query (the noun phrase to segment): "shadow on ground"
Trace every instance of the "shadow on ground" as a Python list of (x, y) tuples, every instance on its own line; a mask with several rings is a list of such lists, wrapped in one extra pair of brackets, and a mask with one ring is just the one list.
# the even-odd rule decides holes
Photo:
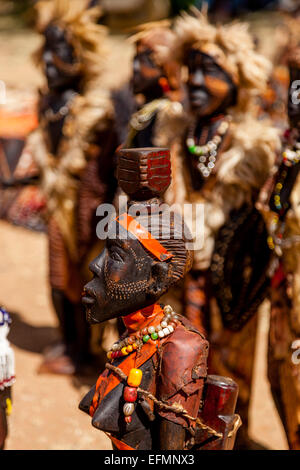
[[(49, 346), (59, 341), (59, 335), (57, 329), (54, 327), (39, 327), (31, 325), (25, 322), (20, 314), (15, 312), (9, 312), (12, 319), (12, 327), (9, 334), (9, 341), (16, 347), (29, 352), (40, 354), (42, 355), (45, 349)], [(101, 371), (105, 368), (106, 356), (102, 357), (96, 357), (92, 359), (91, 364), (83, 367), (76, 375), (72, 376), (71, 381), (72, 385), (76, 388), (85, 385), (90, 386), (94, 385)]]
[(21, 315), (15, 312), (9, 312), (12, 319), (12, 327), (9, 334), (9, 341), (14, 345), (19, 348), (30, 352), (37, 353), (41, 354), (46, 347), (55, 342), (59, 340), (59, 336), (56, 328), (52, 327), (44, 327), (34, 326), (27, 323), (23, 320)]

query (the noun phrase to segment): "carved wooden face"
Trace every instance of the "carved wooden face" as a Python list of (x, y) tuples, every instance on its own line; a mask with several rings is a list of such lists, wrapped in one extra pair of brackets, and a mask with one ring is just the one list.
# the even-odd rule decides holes
[(160, 89), (159, 83), (159, 79), (163, 76), (163, 72), (161, 68), (155, 62), (153, 58), (153, 50), (142, 45), (138, 44), (136, 54), (133, 60), (133, 76), (132, 80), (133, 86), (133, 90), (135, 94), (143, 93), (147, 94)]
[[(300, 129), (300, 69), (295, 66), (290, 67), (290, 81), (288, 93), (288, 114), (290, 125), (294, 128)], [(299, 81), (297, 84), (296, 81)]]
[(48, 83), (50, 89), (64, 88), (71, 87), (74, 81), (78, 79), (79, 73), (72, 72), (72, 68), (74, 65), (76, 60), (74, 50), (71, 44), (68, 43), (64, 30), (56, 25), (50, 25), (45, 32), (45, 43), (43, 57), (45, 72)]
[(235, 98), (236, 88), (228, 74), (214, 61), (212, 57), (196, 49), (190, 49), (187, 55), (187, 59), (186, 63), (188, 68), (188, 88), (190, 104), (193, 112), (201, 117), (208, 116), (220, 112), (224, 112), (227, 107), (234, 104)]
[[(84, 287), (84, 296), (82, 300), (86, 308), (87, 322), (92, 323), (97, 323), (128, 314), (150, 305), (157, 301), (163, 293), (167, 290), (171, 280), (168, 276), (169, 267), (167, 262), (155, 261), (138, 240), (132, 235), (128, 233), (121, 226), (119, 236), (115, 239), (108, 238), (104, 250), (89, 266), (95, 277)], [(121, 239), (125, 234), (128, 239)]]

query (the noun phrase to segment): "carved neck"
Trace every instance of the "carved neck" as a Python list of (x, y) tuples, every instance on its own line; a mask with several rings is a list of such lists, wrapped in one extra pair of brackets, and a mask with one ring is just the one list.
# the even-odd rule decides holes
[(226, 119), (227, 114), (219, 113), (206, 117), (195, 117), (195, 120), (197, 127), (201, 128), (205, 126), (210, 127), (214, 126), (217, 123), (224, 120), (225, 117)]
[(163, 310), (159, 304), (153, 304), (153, 305), (137, 311), (122, 318), (125, 325), (129, 333), (133, 333), (141, 329), (146, 325), (149, 325), (159, 314), (163, 314)]
[(144, 93), (145, 101), (145, 103), (148, 103), (156, 99), (162, 98), (164, 95), (164, 93), (161, 87), (160, 87), (158, 83), (156, 86), (151, 88), (151, 89)]

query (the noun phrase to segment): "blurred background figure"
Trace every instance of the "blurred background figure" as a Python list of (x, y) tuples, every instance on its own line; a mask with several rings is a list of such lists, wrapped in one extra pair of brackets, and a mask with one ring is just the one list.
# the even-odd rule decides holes
[(300, 223), (299, 204), (300, 138), (300, 116), (299, 95), (300, 73), (300, 19), (289, 20), (290, 32), (290, 38), (288, 51), (286, 58), (289, 69), (288, 111), (289, 127), (284, 136), (283, 143), (283, 148), (278, 170), (273, 179), (269, 194), (269, 211), (266, 213), (270, 235), (268, 240), (271, 248), (274, 252), (275, 264), (276, 269), (272, 279), (271, 294), (271, 314), (269, 338), (268, 365), (268, 375), (274, 400), (285, 429), (290, 449), (300, 450), (300, 363), (299, 359), (300, 343), (300, 324), (299, 305), (300, 301), (299, 282), (299, 271), (300, 267), (299, 256)]
[(170, 57), (170, 50), (174, 47), (175, 35), (171, 30), (169, 21), (148, 23), (140, 26), (138, 33), (129, 39), (135, 46), (135, 54), (133, 60), (133, 73), (131, 83), (136, 102), (137, 111), (130, 117), (129, 132), (126, 140), (125, 147), (144, 147), (163, 146), (168, 147), (170, 134), (169, 125), (172, 117), (182, 113), (182, 107), (180, 103), (184, 98), (181, 82), (181, 72), (179, 64)]
[(39, 128), (29, 136), (29, 143), (33, 148), (34, 158), (39, 170), (38, 181), (46, 201), (46, 213), (49, 242), (49, 271), (52, 300), (59, 321), (63, 342), (48, 349), (40, 372), (71, 374), (82, 370), (91, 363), (90, 334), (81, 304), (81, 291), (87, 275), (87, 268), (94, 245), (98, 242), (96, 235), (96, 209), (101, 202), (110, 202), (114, 194), (113, 156), (115, 141), (112, 126), (113, 110), (109, 95), (101, 85), (101, 75), (103, 70), (104, 44), (106, 28), (96, 23), (101, 11), (97, 8), (88, 9), (84, 1), (55, 0), (37, 2), (38, 17), (37, 26), (44, 39), (42, 47), (36, 54), (36, 59), (45, 74), (46, 84), (39, 97)]
[(187, 70), (186, 78), (190, 107), (187, 118), (177, 136), (178, 146), (172, 152), (173, 180), (167, 194), (167, 203), (198, 204), (204, 208), (204, 219), (202, 225), (194, 207), (188, 224), (194, 235), (199, 227), (203, 235), (203, 242), (198, 238), (195, 246), (193, 267), (186, 279), (184, 292), (185, 314), (198, 329), (206, 334), (210, 342), (209, 373), (233, 377), (239, 385), (238, 412), (244, 421), (237, 440), (239, 448), (260, 448), (248, 438), (248, 413), (253, 370), (257, 320), (256, 310), (267, 294), (268, 280), (266, 272), (270, 255), (267, 243), (264, 222), (255, 207), (255, 201), (274, 164), (279, 143), (278, 133), (269, 122), (258, 121), (255, 96), (259, 95), (266, 85), (271, 69), (269, 61), (255, 51), (254, 41), (245, 23), (234, 23), (216, 26), (207, 20), (207, 15), (194, 9), (193, 14), (182, 14), (175, 23), (177, 41), (175, 48)]

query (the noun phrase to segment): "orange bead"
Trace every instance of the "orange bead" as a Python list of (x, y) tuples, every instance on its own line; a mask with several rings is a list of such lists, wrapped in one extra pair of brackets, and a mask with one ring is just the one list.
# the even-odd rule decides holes
[(134, 342), (132, 346), (135, 351), (138, 347), (138, 345)]
[(139, 387), (140, 384), (142, 379), (142, 372), (140, 369), (132, 368), (129, 373), (127, 381), (127, 384), (131, 387)]
[(132, 345), (128, 345), (127, 348), (127, 352), (129, 353), (133, 351), (133, 349)]

